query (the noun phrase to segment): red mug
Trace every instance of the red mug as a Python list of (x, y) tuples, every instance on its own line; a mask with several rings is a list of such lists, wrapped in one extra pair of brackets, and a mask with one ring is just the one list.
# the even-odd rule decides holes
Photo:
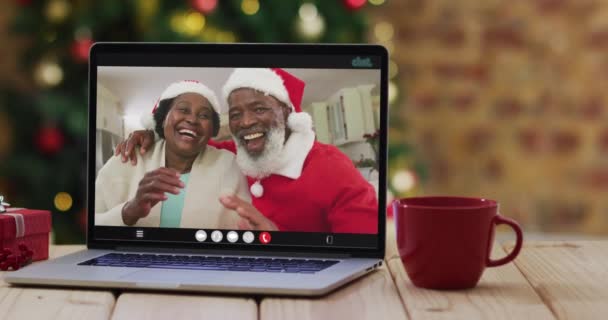
[[(434, 196), (432, 197), (417, 197), (394, 200), (393, 207), (399, 254), (409, 277), (413, 284), (419, 287), (433, 289), (462, 289), (474, 287), (478, 282), (485, 268), (503, 265), (514, 260), (521, 250), (523, 239), (521, 227), (513, 220), (499, 214), (497, 201), (479, 198)], [(516, 244), (513, 250), (503, 258), (496, 260), (490, 258), (493, 245), (495, 225), (507, 224), (516, 232)]]

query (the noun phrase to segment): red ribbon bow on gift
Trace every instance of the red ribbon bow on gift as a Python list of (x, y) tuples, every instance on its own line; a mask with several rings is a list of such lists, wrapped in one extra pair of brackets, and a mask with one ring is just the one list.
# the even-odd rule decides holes
[(15, 271), (24, 266), (32, 262), (33, 255), (33, 251), (29, 249), (24, 243), (18, 245), (18, 250), (20, 251), (13, 253), (12, 249), (6, 248), (0, 251), (0, 271), (7, 271), (11, 269)]

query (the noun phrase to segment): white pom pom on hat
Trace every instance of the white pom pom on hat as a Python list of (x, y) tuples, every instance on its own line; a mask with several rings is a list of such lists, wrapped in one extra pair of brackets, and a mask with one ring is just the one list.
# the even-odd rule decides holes
[[(306, 113), (301, 111), (301, 104), (304, 92), (305, 82), (284, 70), (279, 68), (236, 68), (229, 77), (222, 89), (224, 100), (227, 101), (231, 92), (240, 88), (251, 88), (270, 95), (289, 106), (293, 110), (288, 119), (288, 126), (292, 131), (301, 132), (312, 130), (312, 118)], [(223, 112), (229, 112), (226, 108)]]
[(258, 198), (262, 197), (264, 193), (264, 189), (259, 180), (257, 181), (251, 185), (250, 190), (251, 194), (255, 197)]
[(159, 99), (154, 106), (152, 112), (148, 113), (148, 112), (145, 113), (141, 116), (140, 121), (141, 125), (146, 129), (150, 130), (154, 130), (156, 126), (155, 123), (154, 116), (153, 116), (157, 108), (160, 101)]
[(141, 124), (147, 129), (154, 130), (156, 124), (153, 116), (157, 109), (160, 101), (174, 98), (185, 93), (196, 93), (206, 98), (217, 113), (221, 113), (220, 105), (214, 92), (197, 80), (184, 80), (170, 84), (163, 92), (155, 104), (151, 113), (145, 113), (140, 119)]
[(288, 117), (288, 126), (292, 131), (297, 132), (302, 132), (307, 131), (312, 129), (312, 118), (308, 113), (304, 112), (292, 112)]

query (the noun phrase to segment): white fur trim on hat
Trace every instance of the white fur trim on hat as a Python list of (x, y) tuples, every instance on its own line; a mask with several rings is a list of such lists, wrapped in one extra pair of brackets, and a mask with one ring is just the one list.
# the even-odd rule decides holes
[(206, 86), (199, 82), (194, 80), (186, 80), (182, 81), (173, 83), (166, 88), (160, 96), (160, 100), (170, 99), (178, 96), (185, 93), (196, 93), (201, 95), (206, 98), (217, 113), (220, 113), (220, 106), (217, 98), (214, 92)]
[[(280, 101), (287, 104), (293, 111), (294, 108), (282, 78), (272, 70), (267, 68), (236, 68), (229, 77), (222, 90), (224, 101), (227, 101), (230, 94), (233, 91), (240, 88), (251, 88), (265, 93), (271, 95)], [(224, 112), (228, 111), (226, 108)]]
[[(201, 83), (195, 80), (185, 80), (173, 83), (166, 88), (162, 93), (156, 106), (163, 100), (174, 98), (185, 93), (196, 93), (201, 95), (207, 99), (215, 111), (219, 114), (221, 114), (220, 104), (219, 103), (217, 97), (213, 91)], [(152, 112), (148, 113), (145, 113), (140, 119), (141, 124), (147, 129), (154, 130), (156, 125)]]

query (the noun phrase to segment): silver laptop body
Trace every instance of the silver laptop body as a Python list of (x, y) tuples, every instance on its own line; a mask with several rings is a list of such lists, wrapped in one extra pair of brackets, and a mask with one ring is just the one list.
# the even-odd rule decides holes
[[(247, 294), (290, 295), (322, 295), (354, 279), (374, 270), (382, 264), (385, 247), (385, 236), (387, 105), (387, 53), (383, 47), (370, 45), (288, 45), (234, 44), (230, 45), (208, 44), (166, 44), (98, 43), (91, 50), (89, 84), (89, 90), (88, 218), (87, 249), (61, 257), (30, 265), (18, 271), (4, 273), (4, 280), (13, 285), (54, 286), (214, 292)], [(359, 68), (377, 71), (375, 95), (379, 98), (379, 109), (375, 114), (379, 134), (376, 185), (379, 206), (377, 234), (367, 235), (332, 233), (294, 233), (293, 238), (302, 237), (302, 244), (292, 245), (277, 243), (251, 245), (243, 244), (221, 243), (189, 241), (161, 241), (146, 236), (155, 230), (133, 227), (115, 227), (119, 235), (114, 239), (106, 235), (115, 231), (107, 226), (102, 237), (101, 227), (95, 225), (94, 207), (96, 166), (100, 158), (96, 126), (98, 68), (104, 66), (140, 67), (145, 66), (174, 67), (177, 62), (187, 66), (193, 55), (206, 56), (203, 62), (216, 61), (211, 67), (270, 67), (278, 63), (286, 63), (277, 67), (298, 68), (289, 61), (305, 64), (303, 74), (329, 68), (328, 74), (353, 70), (353, 76)], [(316, 272), (288, 272), (284, 269), (277, 272), (264, 272), (198, 269), (194, 268), (152, 268), (148, 267), (89, 265), (83, 263), (110, 254), (128, 254), (132, 256), (151, 256), (168, 255), (183, 259), (216, 259), (247, 261), (329, 261), (332, 265)], [(354, 87), (369, 83), (351, 83), (353, 77), (344, 80), (344, 87)], [(170, 65), (162, 66), (165, 59), (172, 61)], [(230, 59), (226, 53), (239, 53)], [(317, 68), (321, 60), (325, 65)], [(209, 67), (201, 63), (200, 67)]]

